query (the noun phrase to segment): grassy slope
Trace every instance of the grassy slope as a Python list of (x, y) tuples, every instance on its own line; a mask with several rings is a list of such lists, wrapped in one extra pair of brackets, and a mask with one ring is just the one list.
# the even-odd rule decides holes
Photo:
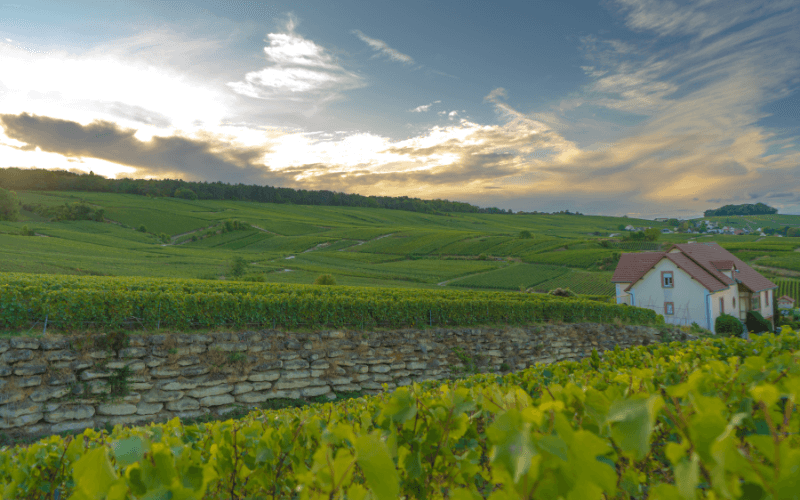
[[(620, 223), (661, 228), (667, 225), (653, 221), (599, 216), (454, 214), (442, 216), (382, 209), (299, 206), (226, 201), (196, 201), (98, 193), (62, 193), (18, 192), (21, 202), (57, 205), (82, 199), (106, 209), (106, 218), (116, 223), (76, 222), (48, 222), (27, 211), (19, 223), (0, 222), (0, 270), (39, 273), (124, 275), (216, 278), (227, 274), (233, 256), (241, 256), (248, 264), (247, 273), (269, 282), (310, 283), (322, 272), (335, 275), (339, 283), (347, 285), (433, 287), (444, 281), (450, 286), (516, 290), (522, 285), (578, 287), (583, 293), (613, 293), (613, 287), (604, 286), (610, 276), (608, 269), (598, 274), (595, 262), (614, 253), (653, 248), (602, 248), (597, 239), (619, 231)], [(699, 241), (717, 241), (738, 253), (743, 260), (789, 269), (800, 269), (800, 252), (793, 252), (800, 244), (793, 239), (741, 237), (715, 235), (695, 238)], [(225, 220), (246, 221), (257, 228), (216, 235)], [(662, 235), (661, 243), (685, 242), (689, 235)], [(565, 273), (552, 277), (537, 271), (554, 266), (565, 267)], [(25, 224), (41, 237), (23, 237), (15, 234)], [(800, 216), (778, 216), (780, 224), (800, 224)], [(176, 244), (165, 245), (154, 235), (164, 233)], [(532, 239), (520, 239), (518, 235), (523, 229), (532, 232)], [(133, 230), (143, 224), (149, 233)]]

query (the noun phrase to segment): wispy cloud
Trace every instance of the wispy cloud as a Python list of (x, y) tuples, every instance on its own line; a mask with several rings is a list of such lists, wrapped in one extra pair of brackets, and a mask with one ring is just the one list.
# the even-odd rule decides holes
[(342, 91), (363, 86), (363, 78), (344, 69), (325, 48), (295, 33), (296, 21), (290, 17), (284, 33), (271, 33), (267, 35), (268, 46), (263, 49), (269, 65), (261, 70), (248, 72), (243, 81), (229, 82), (228, 86), (236, 93), (257, 99), (288, 99), (293, 100), (320, 99), (324, 101), (333, 99)]
[(413, 112), (420, 113), (424, 112), (428, 112), (433, 104), (442, 103), (440, 102), (442, 101), (438, 100), (431, 103), (424, 105), (417, 106), (417, 107), (410, 110), (408, 111)]
[(374, 57), (381, 55), (385, 56), (394, 61), (409, 65), (416, 63), (412, 57), (402, 53), (388, 46), (384, 41), (369, 37), (359, 30), (353, 30), (351, 33), (355, 34), (358, 38), (370, 46), (373, 50), (377, 52)]

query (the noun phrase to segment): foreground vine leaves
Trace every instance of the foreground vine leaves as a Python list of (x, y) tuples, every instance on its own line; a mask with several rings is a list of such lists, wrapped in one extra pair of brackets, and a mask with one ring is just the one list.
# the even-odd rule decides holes
[(0, 450), (0, 499), (148, 500), (161, 499), (344, 499), (351, 500), (416, 499), (493, 500), (522, 499), (787, 500), (800, 498), (800, 334), (790, 331), (778, 335), (766, 334), (749, 341), (730, 338), (666, 344), (612, 351), (584, 360), (536, 367), (501, 377), (488, 373), (445, 383), (430, 381), (374, 396), (301, 408), (253, 412), (242, 420), (184, 425), (178, 420), (137, 428), (116, 427), (110, 434), (89, 429), (77, 437), (50, 437), (31, 445)]

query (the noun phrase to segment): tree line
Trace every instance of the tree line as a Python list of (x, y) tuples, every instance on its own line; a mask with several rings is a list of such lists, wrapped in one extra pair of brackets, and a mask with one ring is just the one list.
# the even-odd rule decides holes
[(78, 191), (129, 194), (158, 197), (177, 197), (190, 199), (211, 200), (248, 201), (267, 203), (288, 203), (300, 205), (336, 206), (382, 208), (436, 214), (452, 212), (510, 214), (514, 212), (495, 207), (483, 208), (466, 203), (439, 199), (427, 200), (405, 197), (367, 196), (322, 190), (317, 191), (268, 186), (237, 184), (218, 182), (190, 182), (179, 179), (111, 179), (92, 173), (84, 174), (59, 170), (9, 168), (0, 168), (0, 187), (11, 190)]
[(762, 203), (758, 203), (756, 204), (726, 205), (717, 209), (706, 210), (704, 213), (704, 217), (735, 215), (753, 215), (776, 214), (779, 210)]

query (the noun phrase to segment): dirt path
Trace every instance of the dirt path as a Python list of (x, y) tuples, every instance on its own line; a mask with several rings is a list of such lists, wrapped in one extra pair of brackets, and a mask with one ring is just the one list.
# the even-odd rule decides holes
[(262, 228), (253, 224), (249, 224), (253, 227), (261, 231), (265, 232), (269, 234), (278, 234), (273, 232), (272, 232)]
[(343, 248), (338, 250), (339, 251), (343, 251), (354, 246), (359, 246), (369, 241), (374, 241), (391, 236), (396, 233), (388, 233), (390, 234), (383, 235), (370, 240), (354, 240), (358, 242), (348, 247)]
[(314, 251), (331, 245), (331, 243), (329, 242), (326, 242), (319, 244), (300, 253), (306, 253)]

